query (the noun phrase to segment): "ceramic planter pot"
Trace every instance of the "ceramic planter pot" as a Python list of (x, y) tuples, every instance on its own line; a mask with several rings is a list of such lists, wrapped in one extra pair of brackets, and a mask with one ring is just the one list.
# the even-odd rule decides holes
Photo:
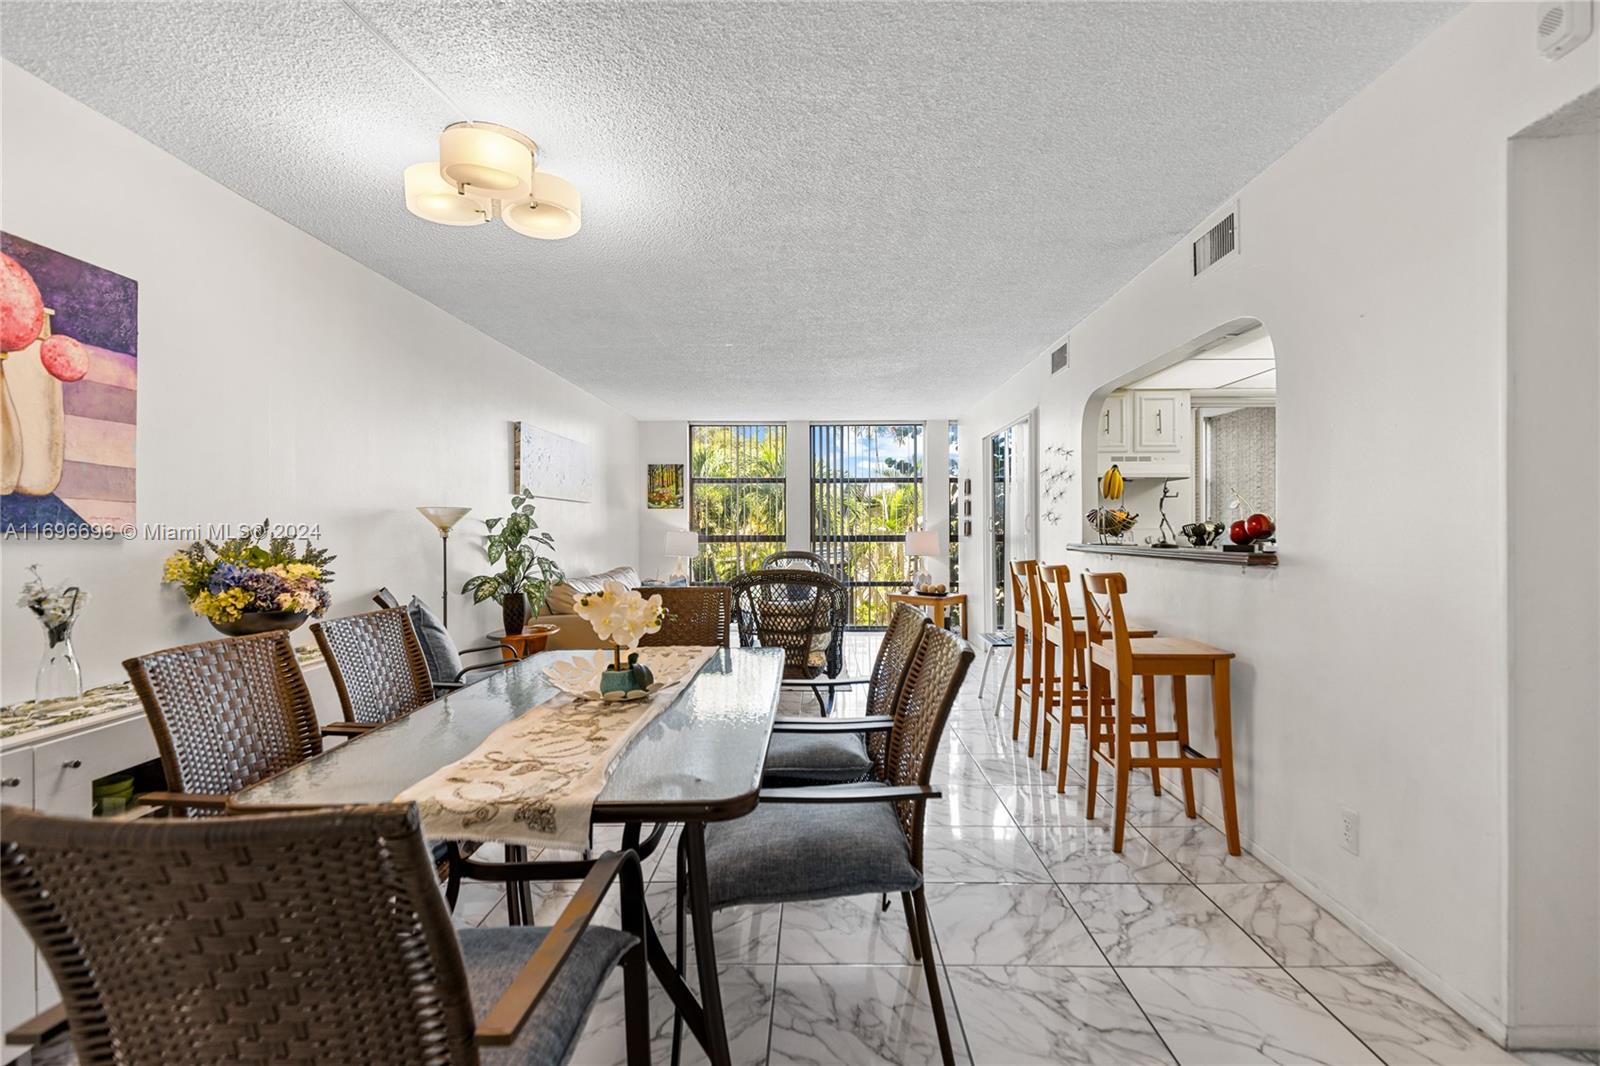
[(305, 622), (308, 616), (308, 612), (278, 611), (276, 612), (246, 612), (239, 619), (229, 622), (211, 621), (211, 625), (218, 631), (228, 636), (244, 636), (273, 631), (290, 631), (296, 629)]
[(501, 602), (504, 632), (508, 634), (521, 634), (528, 620), (528, 601), (526, 595), (522, 593), (517, 593), (506, 596)]
[(628, 656), (626, 664), (620, 668), (608, 668), (602, 672), (599, 683), (599, 690), (603, 695), (615, 692), (622, 693), (646, 690), (654, 681), (653, 673), (649, 668), (638, 662), (638, 653), (634, 652)]

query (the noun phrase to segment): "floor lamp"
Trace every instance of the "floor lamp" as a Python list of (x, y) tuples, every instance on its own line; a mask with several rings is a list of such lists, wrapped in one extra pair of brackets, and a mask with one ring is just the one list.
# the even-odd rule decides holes
[(435, 506), (421, 506), (416, 509), (438, 529), (441, 538), (442, 556), (442, 596), (441, 603), (444, 625), (448, 627), (448, 609), (449, 589), (448, 566), (448, 538), (452, 527), (471, 511), (469, 507)]

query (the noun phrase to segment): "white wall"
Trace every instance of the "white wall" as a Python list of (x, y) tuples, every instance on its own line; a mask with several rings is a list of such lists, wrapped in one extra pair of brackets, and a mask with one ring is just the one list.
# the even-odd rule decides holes
[[(1591, 133), (1553, 138), (1520, 138), (1512, 142), (1509, 199), (1509, 512), (1510, 652), (1509, 765), (1510, 1013), (1516, 1036), (1524, 1045), (1566, 1047), (1593, 1038), (1600, 988), (1600, 858), (1600, 796), (1594, 762), (1600, 743), (1597, 667), (1600, 645), (1600, 438), (1593, 413), (1600, 408), (1600, 138)], [(1592, 123), (1600, 129), (1599, 95)]]
[(664, 422), (641, 422), (639, 426), (640, 478), (644, 477), (644, 465), (652, 463), (683, 464), (685, 469), (684, 492), (685, 507), (678, 509), (642, 510), (639, 522), (640, 575), (646, 579), (665, 578), (675, 569), (678, 561), (665, 555), (664, 546), (666, 532), (690, 529), (688, 470), (689, 454), (687, 421)]
[[(475, 508), (452, 542), (450, 585), (456, 590), (482, 558), (476, 547), (481, 517), (504, 512), (511, 489), (511, 420), (527, 420), (592, 445), (597, 496), (590, 504), (545, 502), (538, 516), (555, 533), (559, 560), (575, 572), (636, 561), (643, 488), (634, 420), (247, 201), (10, 64), (4, 63), (0, 223), (7, 231), (133, 278), (139, 283), (138, 523), (186, 525), (257, 520), (322, 524), (322, 544), (337, 553), (334, 615), (364, 610), (376, 586), (422, 595), (437, 607), (440, 572), (438, 535), (413, 509), (420, 504), (463, 504)], [(1, 700), (30, 699), (42, 638), (32, 617), (13, 604), (28, 564), (38, 563), (48, 578), (77, 581), (93, 595), (76, 633), (87, 685), (121, 680), (124, 657), (215, 635), (160, 578), (162, 558), (180, 545), (143, 540), (91, 544), (10, 540), (0, 543)], [(500, 624), (494, 604), (474, 609), (457, 595), (450, 616), (457, 640), (473, 643)], [(529, 242), (530, 279), (537, 278), (539, 244)]]
[[(1090, 398), (1156, 369), (1161, 357), (1229, 320), (1254, 316), (1266, 324), (1277, 352), (1279, 523), (1287, 546), (1277, 572), (1063, 552), (1085, 532), (1075, 521), (1041, 530), (1043, 557), (1127, 573), (1141, 619), (1236, 650), (1234, 703), (1241, 814), (1252, 847), (1356, 925), (1456, 1007), (1498, 1036), (1507, 1024), (1506, 294), (1507, 138), (1596, 85), (1600, 37), (1553, 64), (1534, 53), (1534, 5), (1482, 4), (1464, 10), (1240, 191), (1241, 256), (1192, 281), (1187, 240), (1159, 259), (1071, 332), (1072, 368), (1052, 377), (1044, 354), (961, 415), (964, 475), (980, 478), (981, 437), (1037, 405), (1044, 444), (1093, 445), (1083, 414)], [(1340, 807), (1362, 815), (1361, 855), (1340, 850)], [(1092, 469), (1079, 468), (1080, 514), (1092, 506)], [(1442, 507), (1461, 518), (1446, 526), (1409, 517)], [(1600, 939), (1593, 926), (1568, 929), (1572, 938)], [(978, 537), (962, 554), (982, 555)]]

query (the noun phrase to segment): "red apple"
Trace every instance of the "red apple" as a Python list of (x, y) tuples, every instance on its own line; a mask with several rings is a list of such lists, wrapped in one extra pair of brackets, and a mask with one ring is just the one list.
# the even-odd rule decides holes
[(52, 335), (43, 342), (40, 353), (41, 363), (48, 372), (62, 382), (73, 382), (82, 379), (89, 369), (89, 355), (84, 346), (73, 338), (63, 335)]
[(1262, 513), (1256, 513), (1250, 515), (1245, 521), (1246, 531), (1252, 540), (1263, 538), (1275, 532), (1275, 525), (1270, 517)]
[(8, 255), (0, 254), (0, 351), (10, 352), (23, 350), (39, 336), (44, 324), (44, 309), (41, 295), (32, 277), (20, 263)]
[(1229, 526), (1229, 537), (1233, 543), (1242, 545), (1247, 543), (1252, 539), (1247, 530), (1247, 520), (1236, 520)]

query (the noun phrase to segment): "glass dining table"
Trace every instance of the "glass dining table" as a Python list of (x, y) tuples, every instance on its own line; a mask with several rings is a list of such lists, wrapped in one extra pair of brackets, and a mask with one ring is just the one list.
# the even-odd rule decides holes
[[(730, 1061), (707, 902), (704, 839), (705, 824), (740, 817), (754, 809), (780, 692), (785, 653), (777, 648), (719, 648), (670, 703), (616, 755), (608, 777), (593, 806), (592, 823), (624, 826), (623, 845), (650, 854), (668, 823), (681, 822), (678, 863), (686, 876), (700, 994), (697, 1000), (648, 919), (646, 926), (651, 967), (712, 1062), (724, 1066)], [(560, 692), (544, 677), (545, 666), (581, 652), (539, 653), (232, 795), (228, 809), (243, 814), (354, 804), (389, 803), (413, 785), (472, 753), (494, 730), (526, 713), (537, 713)], [(520, 924), (531, 914), (526, 882), (580, 876), (574, 863), (525, 862), (524, 849), (508, 845), (505, 863), (460, 863), (471, 876), (507, 882), (510, 920)]]

